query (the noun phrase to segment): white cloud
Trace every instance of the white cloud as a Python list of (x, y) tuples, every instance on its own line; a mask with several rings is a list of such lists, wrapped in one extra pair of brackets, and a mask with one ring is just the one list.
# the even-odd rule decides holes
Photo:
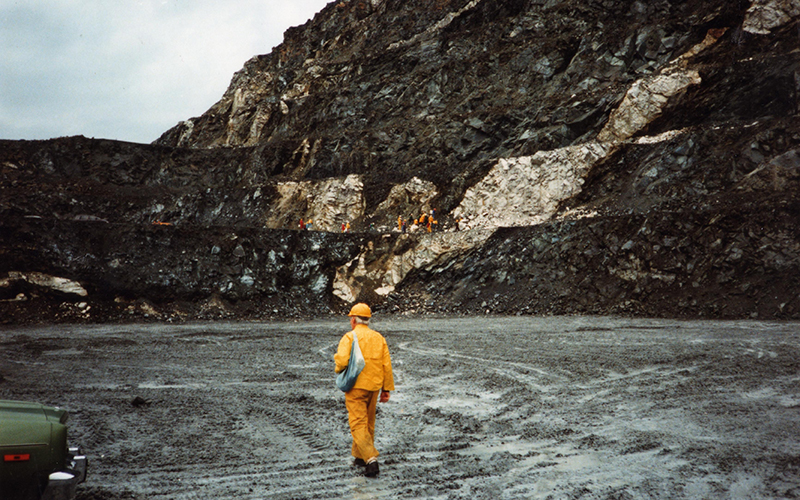
[(268, 53), (281, 42), (286, 29), (304, 23), (327, 4), (326, 0), (155, 0), (0, 0), (0, 54), (0, 139), (40, 139), (78, 134), (138, 142), (150, 142), (179, 121), (201, 114), (222, 96), (233, 75), (251, 56)]

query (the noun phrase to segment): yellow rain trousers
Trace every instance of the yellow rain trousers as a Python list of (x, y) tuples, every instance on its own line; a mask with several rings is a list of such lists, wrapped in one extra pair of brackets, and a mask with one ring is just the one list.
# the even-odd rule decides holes
[(376, 407), (381, 391), (369, 391), (353, 388), (345, 394), (345, 400), (353, 442), (352, 447), (352, 455), (366, 462), (373, 458), (380, 454), (374, 446)]
[(349, 361), (353, 333), (358, 336), (358, 342), (366, 363), (353, 388), (345, 394), (345, 403), (348, 411), (350, 428), (353, 439), (352, 455), (365, 461), (378, 456), (379, 452), (374, 447), (375, 422), (376, 408), (381, 390), (394, 391), (394, 386), (391, 359), (385, 339), (381, 334), (364, 325), (356, 325), (355, 329), (342, 337), (334, 358), (336, 366), (336, 374), (345, 369)]

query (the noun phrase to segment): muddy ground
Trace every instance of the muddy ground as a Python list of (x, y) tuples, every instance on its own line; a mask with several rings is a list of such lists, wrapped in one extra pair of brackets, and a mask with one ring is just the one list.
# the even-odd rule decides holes
[(57, 326), (4, 329), (0, 337), (0, 398), (27, 399), (63, 406), (71, 411), (71, 440), (82, 445), (90, 459), (89, 480), (79, 488), (78, 499), (269, 498), (273, 499), (370, 498), (487, 499), (798, 498), (800, 486), (800, 324), (791, 322), (638, 320), (602, 317), (495, 318), (376, 319), (373, 326), (387, 336), (395, 367), (397, 387), (390, 402), (379, 407), (377, 445), (381, 452), (381, 477), (367, 480), (351, 462), (343, 395), (333, 386), (332, 355), (347, 321)]

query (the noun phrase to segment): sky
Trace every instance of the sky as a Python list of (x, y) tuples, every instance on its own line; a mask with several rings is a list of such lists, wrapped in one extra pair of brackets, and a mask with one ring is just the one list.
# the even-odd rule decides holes
[(202, 114), (222, 97), (234, 74), (253, 56), (268, 53), (283, 41), (283, 33), (290, 27), (304, 24), (325, 6), (329, 0), (0, 0), (0, 139), (30, 140), (79, 135), (149, 144), (178, 122)]

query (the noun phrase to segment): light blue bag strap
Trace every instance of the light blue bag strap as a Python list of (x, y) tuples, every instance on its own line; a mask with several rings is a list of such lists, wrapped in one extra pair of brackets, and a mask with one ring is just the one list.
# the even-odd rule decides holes
[(348, 365), (352, 362), (355, 351), (355, 349), (360, 346), (358, 346), (358, 339), (355, 330), (352, 331), (352, 336), (350, 357), (348, 361)]

